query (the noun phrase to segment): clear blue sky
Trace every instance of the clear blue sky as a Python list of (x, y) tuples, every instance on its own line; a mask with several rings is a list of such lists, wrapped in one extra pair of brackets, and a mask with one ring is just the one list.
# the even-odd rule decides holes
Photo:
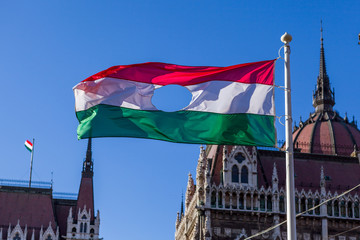
[[(114, 65), (156, 61), (187, 65), (203, 65), (224, 66), (276, 58), (281, 45), (280, 36), (286, 31), (293, 35), (291, 59), (291, 70), (293, 93), (293, 117), (298, 122), (301, 115), (304, 121), (313, 110), (312, 97), (318, 71), (320, 47), (320, 20), (323, 19), (325, 53), (328, 73), (332, 85), (335, 89), (336, 103), (335, 107), (343, 117), (346, 112), (360, 121), (359, 99), (360, 85), (360, 47), (357, 43), (357, 36), (360, 31), (360, 1), (252, 1), (230, 0), (221, 1), (203, 0), (146, 0), (116, 1), (64, 0), (40, 1), (17, 0), (9, 1), (1, 0), (0, 5), (0, 52), (1, 100), (0, 178), (28, 180), (30, 155), (23, 145), (26, 139), (36, 138), (36, 150), (34, 158), (34, 181), (50, 181), (52, 170), (54, 174), (54, 191), (77, 193), (79, 185), (81, 169), (86, 150), (86, 140), (77, 140), (76, 134), (77, 120), (75, 116), (72, 87), (90, 75)], [(181, 193), (186, 190), (188, 171), (194, 175), (199, 152), (199, 146), (138, 139), (118, 138), (94, 139), (93, 146), (95, 193), (95, 207), (101, 211), (101, 236), (105, 239), (147, 239), (166, 240), (174, 238), (176, 212), (180, 209)], [(164, 109), (187, 105), (187, 101), (180, 92), (169, 93), (163, 91), (157, 93), (155, 105)], [(284, 114), (284, 95), (282, 90), (276, 90), (276, 108), (278, 117)], [(278, 60), (276, 68), (276, 85), (283, 85), (283, 60)], [(279, 139), (284, 139), (284, 128), (278, 124)]]

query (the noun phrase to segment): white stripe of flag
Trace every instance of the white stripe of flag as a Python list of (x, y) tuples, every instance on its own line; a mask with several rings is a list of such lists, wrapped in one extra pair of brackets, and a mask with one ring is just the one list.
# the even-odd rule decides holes
[(26, 140), (25, 142), (25, 146), (31, 153), (33, 149), (33, 144), (28, 140)]

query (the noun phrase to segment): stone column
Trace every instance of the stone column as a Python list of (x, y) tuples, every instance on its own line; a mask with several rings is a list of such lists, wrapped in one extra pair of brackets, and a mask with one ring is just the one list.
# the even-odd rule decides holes
[(322, 220), (322, 240), (328, 240), (328, 219), (325, 217), (323, 217)]

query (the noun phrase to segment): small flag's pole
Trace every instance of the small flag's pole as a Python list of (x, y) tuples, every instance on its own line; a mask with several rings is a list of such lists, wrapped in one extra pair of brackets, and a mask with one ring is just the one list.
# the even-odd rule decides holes
[(33, 159), (34, 152), (35, 146), (35, 140), (33, 137), (33, 145), (31, 153), (31, 157), (30, 172), (29, 187), (30, 189), (31, 185), (32, 175)]
[(291, 93), (290, 70), (290, 48), (289, 44), (292, 40), (292, 36), (286, 32), (281, 38), (281, 40), (284, 44), (284, 49), (285, 83), (285, 117), (286, 139), (286, 192), (287, 214), (287, 239), (292, 240), (296, 240), (296, 226), (295, 203), (294, 178), (294, 166), (293, 151), (292, 128), (292, 123), (291, 100)]

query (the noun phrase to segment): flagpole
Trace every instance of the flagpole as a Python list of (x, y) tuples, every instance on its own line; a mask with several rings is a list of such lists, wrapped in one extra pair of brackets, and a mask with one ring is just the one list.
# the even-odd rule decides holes
[(290, 69), (290, 48), (289, 44), (292, 40), (292, 36), (286, 32), (281, 38), (281, 40), (284, 44), (284, 63), (285, 71), (284, 75), (285, 87), (285, 117), (286, 139), (286, 192), (287, 214), (287, 239), (292, 240), (296, 240), (296, 224), (295, 205), (294, 170), (293, 148), (292, 129), (292, 122), (291, 99), (291, 92)]
[(35, 146), (35, 140), (33, 137), (33, 147), (31, 153), (31, 157), (30, 172), (29, 187), (30, 189), (31, 185), (32, 175), (33, 159), (34, 152)]

